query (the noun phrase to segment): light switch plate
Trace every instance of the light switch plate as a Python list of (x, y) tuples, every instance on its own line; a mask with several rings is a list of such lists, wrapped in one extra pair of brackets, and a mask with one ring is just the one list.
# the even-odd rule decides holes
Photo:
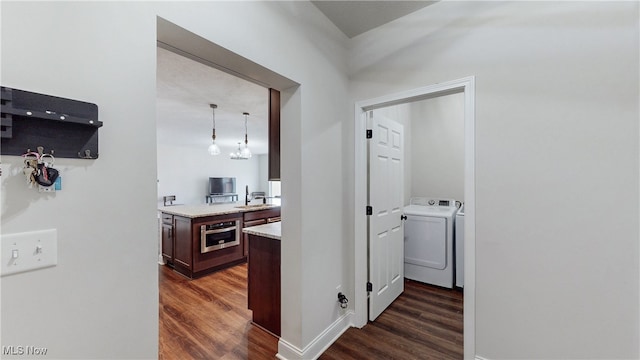
[(57, 265), (57, 229), (44, 230), (11, 234), (2, 234), (0, 237), (2, 251), (0, 255), (2, 261), (1, 268), (1, 276), (9, 275), (44, 268), (55, 266)]

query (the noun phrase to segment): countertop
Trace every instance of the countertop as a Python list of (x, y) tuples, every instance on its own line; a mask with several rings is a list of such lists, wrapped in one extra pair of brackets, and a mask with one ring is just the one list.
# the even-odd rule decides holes
[(265, 204), (265, 205), (260, 204), (246, 208), (245, 209), (241, 203), (227, 203), (225, 204), (208, 204), (186, 205), (182, 205), (162, 206), (158, 208), (159, 211), (164, 213), (181, 216), (189, 218), (195, 218), (220, 215), (249, 212), (281, 207), (278, 205)]
[(277, 240), (281, 240), (281, 222), (275, 222), (271, 223), (249, 227), (243, 229), (243, 233), (269, 238)]

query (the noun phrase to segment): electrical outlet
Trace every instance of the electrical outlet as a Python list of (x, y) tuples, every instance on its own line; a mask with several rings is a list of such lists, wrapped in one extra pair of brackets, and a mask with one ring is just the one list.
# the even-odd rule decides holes
[(1, 257), (1, 276), (4, 276), (57, 265), (57, 229), (36, 231), (12, 234), (3, 234), (0, 240), (2, 248)]

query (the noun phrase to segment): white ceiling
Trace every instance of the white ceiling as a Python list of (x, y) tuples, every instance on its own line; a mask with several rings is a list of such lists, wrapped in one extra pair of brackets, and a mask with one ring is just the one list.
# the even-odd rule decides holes
[(265, 154), (268, 150), (268, 89), (172, 52), (158, 47), (157, 52), (157, 114), (158, 142), (169, 142), (180, 146), (195, 145), (205, 151), (211, 142), (213, 122), (213, 111), (209, 105), (213, 103), (219, 106), (215, 111), (216, 131), (216, 141), (221, 148), (223, 154), (236, 150), (238, 141), (244, 143), (244, 119), (243, 112), (249, 112), (248, 122), (248, 134), (249, 146), (253, 154)]
[[(249, 146), (253, 154), (266, 154), (268, 150), (268, 89), (159, 47), (157, 51), (157, 122), (158, 142), (169, 142), (177, 146), (195, 146), (205, 151), (211, 142), (212, 126), (212, 110), (209, 105), (215, 103), (219, 107), (215, 110), (217, 143), (221, 148), (223, 155), (236, 150), (239, 142), (244, 142), (244, 121), (243, 112), (249, 112), (248, 123), (248, 132)], [(350, 38), (427, 6), (436, 1), (311, 1), (321, 11), (343, 32)]]
[(377, 27), (392, 21), (436, 2), (437, 1), (382, 1), (378, 0), (360, 1), (353, 1), (317, 0), (311, 2), (347, 36), (351, 38)]

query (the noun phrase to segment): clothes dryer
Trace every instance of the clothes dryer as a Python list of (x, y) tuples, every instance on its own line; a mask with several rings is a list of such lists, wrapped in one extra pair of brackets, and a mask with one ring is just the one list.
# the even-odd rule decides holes
[(405, 253), (404, 262), (405, 278), (452, 289), (454, 282), (454, 227), (455, 217), (458, 209), (454, 199), (440, 199), (421, 197), (414, 197), (410, 199), (410, 204), (404, 208), (404, 214), (406, 218), (404, 226), (405, 234)]

